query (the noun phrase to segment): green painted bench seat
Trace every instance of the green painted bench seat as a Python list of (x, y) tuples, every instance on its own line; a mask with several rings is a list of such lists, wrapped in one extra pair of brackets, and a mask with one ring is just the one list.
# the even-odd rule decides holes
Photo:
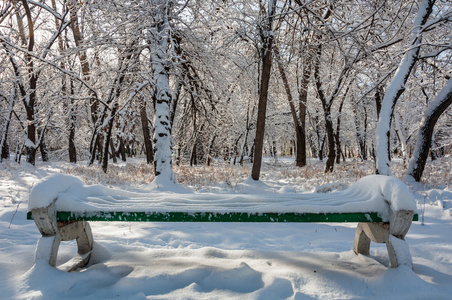
[[(57, 221), (104, 221), (127, 222), (248, 222), (252, 223), (265, 222), (299, 223), (314, 222), (322, 223), (331, 222), (384, 222), (377, 212), (351, 213), (254, 213), (236, 212), (226, 213), (204, 212), (187, 213), (187, 212), (106, 212), (68, 212), (60, 211), (56, 213)], [(27, 219), (32, 220), (33, 218), (32, 213), (28, 211)], [(418, 221), (418, 214), (413, 214), (413, 221)]]

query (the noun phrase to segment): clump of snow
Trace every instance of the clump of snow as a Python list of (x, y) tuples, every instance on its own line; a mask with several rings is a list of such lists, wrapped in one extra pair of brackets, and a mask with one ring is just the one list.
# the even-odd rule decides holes
[(344, 190), (348, 188), (348, 185), (339, 182), (332, 182), (328, 183), (315, 187), (314, 191), (317, 193), (326, 193), (331, 192), (337, 190), (342, 191), (340, 190)]
[(394, 247), (395, 254), (397, 258), (399, 265), (406, 265), (410, 267), (412, 267), (412, 258), (408, 243), (404, 240), (402, 240), (391, 235), (389, 235), (389, 240)]
[(83, 188), (84, 182), (78, 178), (70, 175), (57, 174), (43, 180), (38, 185), (34, 186), (30, 194), (29, 199), (28, 208), (29, 210), (37, 208), (47, 207), (54, 201), (57, 199), (60, 193), (70, 191), (75, 194), (79, 194), (83, 192)]
[(416, 204), (412, 193), (406, 185), (405, 183), (398, 179), (393, 177), (381, 175), (370, 175), (372, 176), (367, 176), (359, 180), (351, 189), (356, 189), (359, 185), (359, 189), (363, 192), (367, 189), (367, 193), (381, 195), (386, 202), (390, 203), (390, 204), (394, 210), (411, 210), (416, 211)]

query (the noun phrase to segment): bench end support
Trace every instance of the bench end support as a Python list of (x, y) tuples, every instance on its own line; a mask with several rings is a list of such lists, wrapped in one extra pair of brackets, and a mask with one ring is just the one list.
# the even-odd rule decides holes
[(354, 252), (357, 254), (369, 255), (370, 243), (372, 241), (376, 243), (385, 243), (387, 248), (391, 266), (392, 268), (396, 268), (400, 265), (409, 265), (412, 269), (412, 259), (408, 244), (404, 239), (411, 225), (414, 213), (413, 211), (401, 210), (390, 214), (390, 223), (358, 223), (355, 235), (354, 246)]
[(85, 221), (61, 222), (57, 222), (56, 215), (55, 204), (53, 201), (48, 207), (32, 209), (33, 218), (38, 229), (42, 235), (37, 244), (35, 256), (35, 262), (40, 259), (43, 259), (48, 262), (51, 266), (56, 267), (57, 255), (61, 241), (68, 241), (76, 239), (78, 250), (78, 254), (73, 259), (66, 263), (64, 268), (69, 271), (86, 266), (89, 261), (93, 247), (93, 238), (91, 229), (89, 223)]

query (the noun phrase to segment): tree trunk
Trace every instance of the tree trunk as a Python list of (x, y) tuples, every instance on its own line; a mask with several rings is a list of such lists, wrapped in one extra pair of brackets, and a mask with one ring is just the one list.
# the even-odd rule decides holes
[(381, 109), (382, 97), (380, 97), (384, 94), (383, 89), (381, 86), (379, 86), (376, 88), (375, 95), (375, 100), (377, 116), (377, 120), (379, 118)]
[[(101, 125), (102, 125), (106, 115), (107, 111), (107, 107), (104, 107), (102, 114), (97, 120), (91, 137), (89, 150), (90, 148), (90, 156), (88, 162), (89, 166), (93, 164), (95, 159), (96, 159), (97, 153), (98, 148), (101, 148), (100, 136), (101, 132)], [(99, 149), (100, 153), (103, 150)]]
[(122, 138), (120, 138), (119, 151), (121, 158), (121, 160), (125, 162), (126, 160), (126, 149), (124, 145), (124, 142)]
[(169, 56), (167, 47), (170, 34), (168, 19), (165, 11), (161, 9), (154, 18), (161, 20), (155, 26), (151, 28), (151, 60), (153, 71), (153, 77), (156, 82), (154, 93), (155, 110), (154, 131), (154, 164), (156, 180), (169, 180), (175, 183), (175, 176), (172, 169), (172, 157), (171, 159), (172, 150), (170, 112), (170, 107), (172, 99), (172, 95), (169, 83)]
[(306, 120), (307, 104), (308, 90), (308, 86), (312, 71), (311, 64), (312, 55), (307, 54), (304, 65), (301, 83), (299, 87), (299, 96), (298, 109), (299, 113), (298, 116), (300, 127), (300, 139), (297, 143), (297, 147), (296, 162), (297, 166), (301, 167), (306, 166), (307, 153), (306, 152)]
[(367, 136), (367, 110), (366, 110), (364, 105), (363, 104), (364, 120), (360, 122), (358, 118), (358, 114), (356, 110), (358, 103), (354, 103), (352, 106), (352, 111), (354, 116), (355, 130), (359, 148), (359, 157), (363, 160), (367, 160), (366, 140)]
[(325, 168), (325, 173), (328, 172), (332, 172), (334, 167), (335, 155), (335, 148), (334, 133), (333, 124), (331, 118), (331, 114), (330, 109), (325, 107), (327, 109), (324, 109), (325, 115), (325, 128), (327, 133), (328, 149), (328, 153), (327, 160)]
[[(74, 92), (73, 78), (71, 76), (70, 81), (70, 103), (68, 127), (69, 131), (68, 140), (68, 149), (69, 161), (72, 163), (76, 163), (77, 159), (75, 141), (76, 115), (75, 109), (74, 107), (75, 103), (73, 98)], [(64, 74), (62, 78), (62, 83), (61, 92), (63, 97), (67, 99), (68, 93), (66, 83), (66, 78)], [(64, 53), (64, 43), (61, 34), (58, 37), (58, 46), (60, 53), (58, 54), (63, 55)], [(57, 16), (54, 16), (55, 27), (58, 31), (60, 24), (60, 22)], [(52, 9), (57, 12), (57, 6), (55, 0), (51, 0)], [(60, 68), (64, 69), (66, 68), (64, 60), (60, 60)], [(66, 101), (63, 105), (67, 105)]]
[(401, 146), (401, 149), (403, 161), (403, 165), (405, 168), (408, 160), (407, 146), (405, 136), (403, 133), (401, 126), (400, 128), (401, 124), (399, 115), (396, 111), (395, 115), (394, 113), (395, 130)]
[(8, 111), (8, 114), (6, 118), (5, 122), (3, 126), (2, 135), (0, 142), (0, 162), (4, 159), (9, 159), (10, 155), (9, 151), (8, 138), (8, 134), (9, 128), (11, 121), (16, 95), (16, 85), (14, 85), (12, 97), (11, 95), (10, 100)]
[[(74, 101), (71, 96), (71, 103), (70, 101), (71, 106), (70, 110), (69, 127), (68, 147), (69, 153), (69, 159), (71, 163), (76, 163), (77, 161), (77, 155), (75, 143), (75, 137), (76, 117), (76, 113), (74, 105), (75, 105)], [(71, 93), (72, 95), (72, 90)]]
[(335, 157), (335, 149), (334, 132), (332, 120), (331, 109), (333, 98), (329, 98), (327, 99), (323, 91), (322, 86), (320, 75), (320, 63), (321, 49), (321, 45), (319, 45), (317, 50), (317, 54), (316, 61), (314, 69), (315, 82), (318, 94), (321, 101), (324, 113), (325, 125), (326, 134), (328, 145), (328, 151), (327, 160), (325, 168), (325, 172), (332, 172), (334, 167)]
[(276, 161), (277, 159), (277, 151), (276, 138), (274, 134), (272, 137), (272, 147), (271, 145), (272, 151), (272, 155)]
[(45, 141), (45, 132), (46, 128), (37, 131), (39, 138), (39, 147), (41, 154), (42, 161), (45, 162), (49, 161), (49, 159), (47, 147)]
[(146, 111), (146, 103), (143, 98), (141, 103), (140, 110), (140, 115), (143, 134), (145, 150), (146, 154), (146, 160), (147, 164), (151, 164), (154, 160), (154, 156), (150, 130)]
[[(325, 123), (325, 128), (327, 136), (328, 146), (328, 153), (327, 160), (325, 168), (325, 172), (332, 172), (334, 168), (334, 164), (336, 155), (335, 150), (335, 146), (334, 131), (331, 112), (331, 109), (333, 102), (339, 93), (342, 84), (351, 66), (346, 64), (339, 75), (336, 84), (331, 94), (328, 98), (324, 91), (322, 86), (322, 82), (320, 74), (320, 58), (322, 54), (322, 46), (321, 44), (317, 46), (316, 53), (314, 68), (314, 72), (315, 84), (317, 91), (319, 97), (323, 107)], [(320, 41), (320, 36), (316, 39)]]
[(112, 138), (110, 138), (109, 146), (110, 146), (111, 155), (113, 162), (113, 163), (117, 163), (117, 152), (115, 148), (114, 143)]
[(211, 158), (213, 157), (212, 153), (214, 146), (215, 141), (217, 136), (217, 134), (215, 133), (210, 143), (209, 148), (207, 154), (207, 166), (210, 166), (211, 164)]
[(336, 163), (338, 164), (340, 163), (341, 151), (340, 133), (341, 117), (342, 110), (345, 99), (348, 89), (347, 90), (344, 96), (341, 101), (340, 104), (338, 113), (336, 131), (335, 135), (336, 151)]
[[(77, 52), (80, 62), (83, 76), (85, 81), (89, 82), (91, 77), (91, 72), (86, 50), (84, 50), (81, 46), (83, 42), (83, 37), (80, 28), (78, 20), (77, 10), (77, 5), (78, 5), (76, 0), (70, 0), (68, 4), (70, 11), (71, 28), (73, 35), (74, 40), (76, 47), (80, 48)], [(90, 97), (89, 104), (90, 106), (91, 118), (93, 125), (96, 125), (97, 120), (98, 106), (98, 101), (96, 96), (93, 91), (89, 91)]]
[(190, 166), (196, 165), (198, 164), (197, 159), (197, 142), (195, 141), (193, 145), (192, 152), (190, 159)]
[(324, 156), (323, 155), (325, 142), (326, 140), (326, 134), (325, 134), (322, 139), (320, 148), (319, 149), (318, 153), (318, 157), (320, 161), (323, 161)]
[(305, 123), (306, 108), (307, 92), (307, 86), (310, 75), (310, 68), (306, 65), (304, 69), (301, 87), (299, 93), (299, 116), (297, 117), (295, 106), (293, 102), (293, 99), (286, 73), (281, 60), (278, 47), (275, 45), (274, 50), (278, 67), (284, 87), (288, 101), (294, 125), (296, 136), (296, 167), (302, 167), (306, 165), (306, 146)]
[(263, 147), (265, 129), (266, 113), (269, 83), (271, 72), (273, 35), (272, 28), (273, 16), (275, 9), (276, 1), (269, 0), (269, 5), (267, 15), (264, 27), (261, 33), (261, 38), (263, 45), (261, 50), (262, 64), (261, 79), (260, 83), (258, 107), (255, 138), (254, 151), (254, 158), (251, 176), (253, 180), (259, 180), (262, 161)]
[(410, 176), (417, 181), (421, 180), (431, 143), (433, 132), (437, 121), (441, 115), (452, 103), (452, 79), (449, 79), (447, 85), (440, 91), (436, 97), (430, 104), (425, 111), (421, 126), (419, 130), (418, 136), (413, 156), (408, 167), (407, 176)]
[(413, 25), (413, 37), (408, 50), (402, 59), (392, 81), (387, 89), (382, 102), (382, 105), (376, 132), (377, 136), (376, 141), (376, 174), (391, 175), (390, 164), (390, 134), (391, 122), (395, 105), (400, 96), (405, 91), (405, 84), (417, 60), (420, 49), (422, 38), (422, 27), (426, 22), (432, 11), (435, 0), (423, 0), (420, 5), (419, 10)]
[(118, 103), (116, 102), (111, 111), (108, 121), (107, 129), (106, 134), (104, 140), (103, 150), (102, 161), (102, 169), (105, 174), (107, 172), (109, 156), (108, 157), (109, 152), (109, 150), (108, 152), (111, 137), (114, 120), (115, 115), (118, 108)]
[[(25, 107), (27, 119), (27, 140), (25, 143), (25, 148), (27, 156), (26, 161), (35, 166), (36, 144), (36, 136), (35, 113), (36, 94), (37, 82), (38, 79), (34, 67), (33, 59), (30, 53), (32, 53), (34, 49), (34, 25), (29, 6), (27, 1), (22, 1), (27, 19), (28, 27), (28, 43), (27, 48), (28, 52), (25, 55), (25, 59), (27, 66), (27, 70), (29, 81), (29, 95), (22, 85), (21, 91), (23, 102)], [(20, 35), (24, 35), (23, 31)]]

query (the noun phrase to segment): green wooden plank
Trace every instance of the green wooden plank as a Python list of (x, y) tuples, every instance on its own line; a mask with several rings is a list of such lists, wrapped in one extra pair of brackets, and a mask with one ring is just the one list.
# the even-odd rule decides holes
[[(60, 221), (73, 221), (77, 220), (96, 221), (115, 221), (138, 222), (383, 222), (376, 212), (360, 213), (322, 213), (318, 214), (314, 213), (254, 213), (234, 212), (226, 213), (204, 212), (195, 212), (191, 213), (185, 212), (93, 212), (86, 213), (67, 212), (57, 212), (57, 219)], [(29, 211), (26, 219), (32, 219), (32, 215)], [(414, 214), (413, 221), (418, 221), (418, 215)]]

